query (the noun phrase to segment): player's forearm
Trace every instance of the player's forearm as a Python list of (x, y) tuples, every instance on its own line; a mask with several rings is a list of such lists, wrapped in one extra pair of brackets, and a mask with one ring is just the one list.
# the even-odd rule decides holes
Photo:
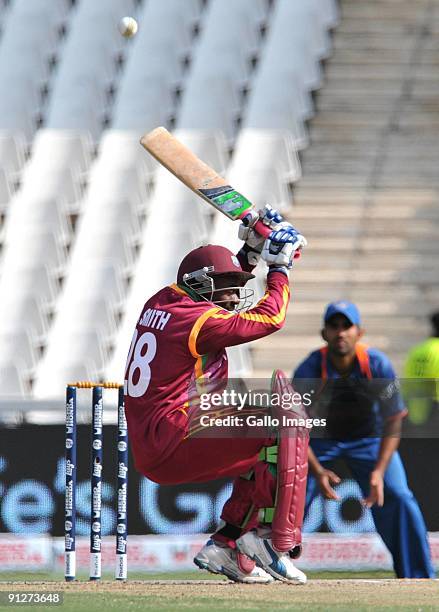
[(290, 296), (288, 280), (284, 274), (277, 272), (268, 274), (266, 293), (256, 306), (242, 313), (236, 313), (222, 311), (215, 313), (205, 320), (198, 332), (196, 343), (198, 354), (205, 354), (228, 347), (247, 343), (269, 335), (282, 328), (284, 324)]
[(399, 447), (401, 432), (401, 419), (393, 419), (386, 422), (385, 430), (381, 441), (377, 461), (374, 469), (384, 475), (386, 469), (393, 454)]

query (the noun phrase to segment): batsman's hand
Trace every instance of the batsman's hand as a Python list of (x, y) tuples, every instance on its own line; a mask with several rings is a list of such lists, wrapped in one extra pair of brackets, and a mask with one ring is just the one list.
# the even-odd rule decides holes
[(245, 242), (243, 250), (250, 265), (255, 266), (259, 262), (265, 239), (254, 228), (257, 221), (262, 221), (263, 224), (273, 230), (277, 230), (283, 228), (292, 228), (291, 224), (285, 221), (280, 213), (274, 209), (267, 203), (264, 208), (254, 215), (250, 220), (247, 220), (247, 224), (241, 223), (238, 230), (238, 237)]
[(340, 477), (332, 471), (327, 469), (322, 468), (322, 469), (316, 476), (317, 481), (321, 492), (325, 499), (336, 500), (340, 499), (336, 492), (331, 485), (339, 484), (341, 481)]
[(384, 481), (382, 473), (378, 469), (371, 472), (369, 483), (370, 489), (369, 496), (362, 501), (363, 505), (368, 508), (371, 508), (375, 504), (380, 507), (384, 505)]
[(266, 262), (268, 266), (287, 271), (292, 267), (294, 258), (297, 257), (301, 249), (307, 245), (305, 237), (298, 232), (294, 227), (290, 226), (272, 232), (269, 237), (265, 240), (262, 251), (262, 259)]

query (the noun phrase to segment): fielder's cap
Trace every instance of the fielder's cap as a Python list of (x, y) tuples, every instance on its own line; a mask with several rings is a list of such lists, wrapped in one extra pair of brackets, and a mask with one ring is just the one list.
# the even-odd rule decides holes
[(238, 258), (228, 249), (222, 246), (209, 244), (209, 245), (198, 247), (187, 254), (183, 259), (179, 267), (177, 275), (177, 283), (183, 283), (183, 275), (197, 271), (205, 267), (213, 268), (208, 274), (214, 277), (218, 275), (234, 275), (240, 280), (238, 281), (244, 283), (255, 277), (251, 273), (243, 271)]
[(342, 314), (354, 325), (361, 326), (361, 320), (360, 313), (357, 307), (354, 303), (342, 300), (341, 301), (331, 302), (326, 308), (324, 315), (324, 323), (327, 323), (330, 318), (337, 314)]

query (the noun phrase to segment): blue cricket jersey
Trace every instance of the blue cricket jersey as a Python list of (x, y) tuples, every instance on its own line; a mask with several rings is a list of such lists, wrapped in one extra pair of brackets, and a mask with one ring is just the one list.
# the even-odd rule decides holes
[(364, 370), (357, 355), (351, 372), (346, 376), (341, 376), (333, 366), (328, 355), (322, 355), (322, 350), (313, 351), (297, 368), (293, 375), (293, 384), (299, 393), (311, 393), (313, 400), (309, 410), (312, 417), (326, 418), (327, 424), (325, 431), (316, 431), (313, 435), (338, 440), (345, 440), (380, 436), (383, 430), (384, 421), (390, 418), (402, 418), (406, 412), (395, 373), (389, 358), (377, 349), (364, 347), (363, 351), (367, 364), (368, 376)]

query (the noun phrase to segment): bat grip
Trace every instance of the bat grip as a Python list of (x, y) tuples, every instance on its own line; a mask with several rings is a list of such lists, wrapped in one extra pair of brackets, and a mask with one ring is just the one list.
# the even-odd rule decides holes
[[(271, 233), (273, 230), (263, 223), (262, 221), (258, 220), (254, 226), (253, 227), (254, 230), (259, 234), (265, 238), (268, 238)], [(294, 259), (299, 259), (301, 256), (300, 250), (297, 250), (294, 255)]]

